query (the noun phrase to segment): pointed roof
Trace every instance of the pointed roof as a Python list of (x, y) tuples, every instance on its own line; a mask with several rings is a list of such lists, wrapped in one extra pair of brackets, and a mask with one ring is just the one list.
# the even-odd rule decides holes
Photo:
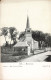
[(29, 18), (27, 14), (27, 19), (26, 28), (30, 28), (29, 22)]

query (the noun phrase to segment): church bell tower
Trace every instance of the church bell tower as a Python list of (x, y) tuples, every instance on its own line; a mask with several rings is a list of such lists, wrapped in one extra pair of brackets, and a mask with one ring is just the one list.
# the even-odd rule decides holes
[(27, 15), (27, 20), (25, 32), (25, 37), (28, 44), (29, 46), (31, 44), (32, 38), (32, 34), (29, 22), (29, 17)]

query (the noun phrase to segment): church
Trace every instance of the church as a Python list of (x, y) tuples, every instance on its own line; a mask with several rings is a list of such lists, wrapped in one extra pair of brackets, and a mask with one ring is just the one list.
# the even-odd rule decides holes
[(27, 15), (27, 21), (26, 25), (25, 34), (22, 39), (18, 41), (18, 43), (14, 45), (14, 51), (15, 51), (25, 54), (29, 55), (33, 55), (34, 54), (34, 50), (38, 49), (38, 42), (33, 39), (32, 36), (32, 31), (30, 27), (29, 21), (29, 17)]

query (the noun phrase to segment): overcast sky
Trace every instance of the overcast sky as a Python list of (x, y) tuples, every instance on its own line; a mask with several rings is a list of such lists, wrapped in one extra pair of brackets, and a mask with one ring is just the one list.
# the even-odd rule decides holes
[(2, 2), (1, 5), (1, 22), (0, 27), (9, 27), (13, 26), (16, 27), (19, 32), (24, 31), (26, 27), (27, 16), (28, 14), (29, 18), (30, 28), (32, 28), (32, 30), (39, 30), (44, 32), (45, 33), (51, 33), (51, 28), (50, 30), (51, 24), (51, 8), (50, 10), (51, 6), (51, 1), (27, 1), (23, 2)]

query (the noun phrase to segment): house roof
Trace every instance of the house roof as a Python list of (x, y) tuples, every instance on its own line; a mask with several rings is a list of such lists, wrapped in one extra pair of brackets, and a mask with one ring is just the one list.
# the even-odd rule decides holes
[(16, 47), (25, 47), (29, 45), (24, 41), (25, 42), (23, 42), (19, 41), (16, 45), (13, 46)]

